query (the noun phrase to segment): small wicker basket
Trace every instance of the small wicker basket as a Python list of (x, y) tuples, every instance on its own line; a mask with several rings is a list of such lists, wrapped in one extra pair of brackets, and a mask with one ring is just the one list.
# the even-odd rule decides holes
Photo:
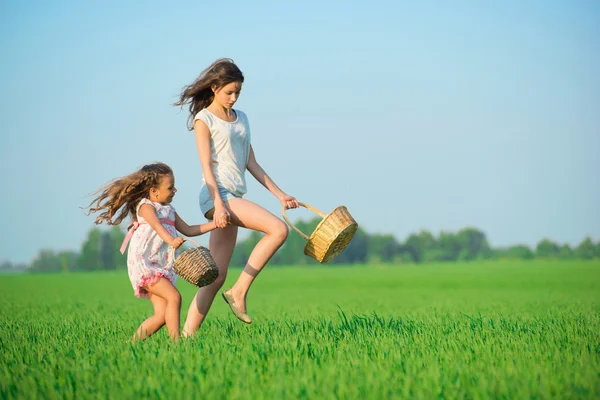
[(198, 287), (207, 286), (214, 282), (218, 276), (218, 268), (208, 249), (200, 245), (192, 239), (186, 238), (198, 247), (187, 249), (174, 259), (174, 269), (177, 274), (188, 282)]
[(288, 225), (307, 241), (304, 250), (304, 254), (311, 257), (324, 264), (329, 262), (339, 255), (348, 245), (356, 232), (358, 227), (357, 223), (350, 214), (345, 206), (340, 206), (336, 208), (330, 213), (326, 215), (315, 208), (304, 203), (298, 203), (302, 206), (314, 212), (323, 218), (310, 237), (303, 233), (290, 222), (285, 213), (286, 209), (282, 209), (282, 216)]

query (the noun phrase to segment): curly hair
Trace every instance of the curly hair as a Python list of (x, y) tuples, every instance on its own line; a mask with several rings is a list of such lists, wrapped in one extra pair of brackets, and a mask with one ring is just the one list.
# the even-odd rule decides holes
[(179, 100), (173, 105), (183, 107), (185, 104), (189, 104), (189, 108), (190, 114), (188, 118), (188, 130), (193, 130), (194, 117), (197, 113), (211, 104), (214, 98), (213, 87), (220, 88), (232, 82), (244, 83), (244, 77), (241, 71), (231, 59), (227, 58), (223, 58), (215, 61), (200, 74), (192, 84), (184, 87)]
[(116, 179), (94, 192), (97, 195), (90, 205), (84, 208), (89, 209), (86, 215), (98, 212), (102, 213), (95, 218), (95, 224), (100, 224), (104, 222), (109, 225), (118, 225), (129, 215), (133, 221), (137, 221), (136, 208), (140, 201), (144, 198), (148, 198), (150, 189), (158, 187), (163, 176), (173, 174), (172, 169), (167, 165), (163, 163), (153, 163), (155, 164), (144, 165), (140, 170), (121, 178)]

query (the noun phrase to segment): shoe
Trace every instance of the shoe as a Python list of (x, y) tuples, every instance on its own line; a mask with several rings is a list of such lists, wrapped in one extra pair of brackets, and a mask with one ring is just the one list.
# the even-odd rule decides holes
[(241, 310), (237, 307), (233, 298), (231, 294), (231, 289), (227, 291), (222, 292), (222, 295), (225, 301), (230, 307), (235, 316), (243, 322), (247, 324), (251, 324), (252, 322), (251, 318), (245, 313), (241, 312)]

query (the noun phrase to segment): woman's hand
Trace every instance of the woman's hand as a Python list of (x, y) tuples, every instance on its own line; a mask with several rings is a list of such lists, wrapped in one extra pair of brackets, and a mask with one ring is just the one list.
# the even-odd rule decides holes
[(213, 220), (218, 228), (225, 228), (230, 222), (231, 217), (229, 213), (225, 207), (215, 207), (215, 210), (213, 216)]
[(286, 209), (298, 208), (299, 204), (295, 197), (285, 194), (279, 199), (283, 207)]

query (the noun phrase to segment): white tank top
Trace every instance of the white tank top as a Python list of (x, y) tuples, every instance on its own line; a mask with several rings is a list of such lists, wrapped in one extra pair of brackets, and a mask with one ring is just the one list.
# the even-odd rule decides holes
[[(201, 120), (207, 125), (210, 131), (210, 141), (212, 157), (212, 167), (218, 186), (227, 189), (236, 195), (241, 196), (247, 192), (245, 176), (250, 150), (251, 137), (250, 133), (250, 129), (247, 117), (244, 112), (238, 110), (234, 110), (237, 118), (234, 122), (227, 122), (217, 117), (205, 108), (196, 114), (194, 120)], [(205, 181), (203, 177), (203, 185)]]

